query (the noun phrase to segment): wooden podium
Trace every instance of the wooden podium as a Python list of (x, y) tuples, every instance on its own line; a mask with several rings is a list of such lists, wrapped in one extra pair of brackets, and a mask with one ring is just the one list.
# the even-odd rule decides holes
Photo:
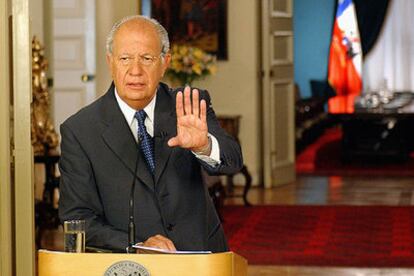
[(209, 254), (123, 254), (101, 253), (71, 253), (42, 250), (38, 250), (38, 276), (82, 275), (92, 276), (121, 275), (129, 275), (126, 271), (131, 267), (136, 265), (144, 267), (148, 273), (144, 272), (140, 272), (132, 275), (169, 276), (184, 276), (188, 275), (207, 276), (247, 276), (247, 261), (242, 257), (232, 252)]

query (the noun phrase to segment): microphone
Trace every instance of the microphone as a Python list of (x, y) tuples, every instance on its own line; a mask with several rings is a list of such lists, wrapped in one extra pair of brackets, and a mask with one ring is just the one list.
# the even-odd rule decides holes
[(168, 133), (164, 131), (160, 131), (160, 132), (154, 135), (154, 137), (164, 139), (166, 137), (168, 137)]
[(132, 184), (130, 193), (129, 204), (129, 213), (128, 234), (128, 247), (126, 248), (126, 252), (129, 253), (136, 253), (136, 249), (132, 246), (136, 244), (135, 238), (136, 230), (135, 232), (134, 211), (134, 193), (136, 182), (136, 177), (138, 165), (139, 153), (139, 147), (140, 139), (138, 136), (137, 147), (137, 156), (134, 171)]

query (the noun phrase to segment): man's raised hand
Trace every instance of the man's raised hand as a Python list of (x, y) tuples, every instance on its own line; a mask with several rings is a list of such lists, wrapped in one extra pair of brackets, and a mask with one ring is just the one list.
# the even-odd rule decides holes
[[(207, 108), (205, 100), (199, 100), (199, 91), (196, 89), (191, 90), (190, 86), (186, 86), (183, 94), (180, 90), (177, 94), (176, 99), (177, 129), (177, 135), (169, 140), (168, 143), (169, 147), (180, 146), (178, 147), (189, 149), (195, 152), (203, 152), (208, 155), (210, 150), (209, 147), (208, 131), (206, 113)], [(190, 97), (191, 93), (193, 97)]]

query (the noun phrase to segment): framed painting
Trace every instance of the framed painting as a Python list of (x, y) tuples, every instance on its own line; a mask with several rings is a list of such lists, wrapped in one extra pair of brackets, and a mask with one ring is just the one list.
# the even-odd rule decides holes
[(224, 60), (227, 59), (227, 0), (140, 0), (142, 14), (156, 19), (165, 27), (169, 34), (169, 37), (172, 44), (184, 44), (194, 46), (202, 49), (207, 52), (216, 55), (218, 59)]

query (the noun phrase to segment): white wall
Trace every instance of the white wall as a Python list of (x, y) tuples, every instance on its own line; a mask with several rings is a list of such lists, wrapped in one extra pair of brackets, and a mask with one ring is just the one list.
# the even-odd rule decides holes
[(213, 106), (217, 114), (222, 115), (241, 115), (240, 130), (239, 136), (242, 148), (245, 163), (253, 177), (253, 184), (260, 184), (261, 167), (261, 153), (260, 106), (261, 96), (259, 75), (260, 65), (260, 56), (259, 15), (260, 1), (244, 0), (228, 0), (228, 61), (219, 61), (217, 74), (206, 79), (195, 83), (196, 86), (208, 89), (212, 97)]
[(30, 20), (31, 34), (36, 36), (43, 45), (44, 43), (44, 26), (43, 5), (43, 0), (31, 0), (29, 3), (29, 10)]
[(111, 77), (106, 64), (105, 55), (106, 52), (105, 47), (106, 37), (114, 23), (124, 17), (129, 15), (138, 14), (139, 11), (138, 6), (138, 0), (122, 0), (122, 4), (117, 0), (96, 0), (96, 44), (97, 49), (96, 54), (97, 55), (96, 62), (96, 82), (97, 96), (104, 94), (107, 90), (111, 82)]

